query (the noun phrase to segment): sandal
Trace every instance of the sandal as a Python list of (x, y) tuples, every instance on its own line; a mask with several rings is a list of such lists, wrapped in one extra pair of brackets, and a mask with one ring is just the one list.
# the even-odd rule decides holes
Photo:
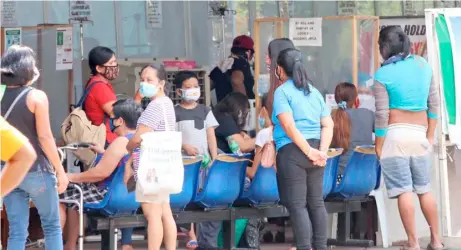
[(442, 246), (443, 247), (439, 247), (437, 248), (433, 247), (431, 243), (429, 243), (427, 247), (427, 250), (444, 250), (446, 249), (444, 245), (443, 243)]
[(197, 248), (198, 247), (198, 243), (197, 240), (192, 240), (188, 241), (186, 245), (187, 249), (191, 249), (192, 250)]

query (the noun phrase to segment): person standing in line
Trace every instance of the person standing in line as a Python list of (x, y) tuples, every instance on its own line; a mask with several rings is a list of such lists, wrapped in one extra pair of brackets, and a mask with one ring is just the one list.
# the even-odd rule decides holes
[(1, 161), (7, 162), (3, 169), (2, 167), (0, 185), (1, 197), (3, 197), (9, 193), (20, 184), (34, 163), (37, 157), (34, 149), (26, 137), (20, 132), (5, 121), (0, 115), (0, 141)]
[(9, 228), (8, 249), (25, 249), (28, 232), (29, 218), (29, 199), (31, 199), (38, 211), (45, 237), (45, 250), (63, 250), (62, 233), (59, 214), (59, 199), (58, 194), (65, 191), (69, 182), (60, 158), (51, 129), (48, 98), (46, 93), (30, 86), (38, 79), (40, 74), (36, 66), (35, 53), (31, 48), (20, 45), (12, 45), (1, 58), (1, 83), (6, 85), (5, 93), (1, 101), (1, 114), (9, 123), (20, 131), (29, 141), (37, 154), (37, 158), (30, 170), (18, 187), (4, 197), (4, 202), (9, 222)]
[(399, 26), (390, 26), (382, 29), (379, 35), (379, 48), (382, 57), (385, 61), (375, 74), (373, 88), (376, 105), (376, 126), (375, 130), (376, 140), (376, 152), (380, 161), (389, 198), (397, 198), (399, 211), (408, 239), (407, 245), (401, 249), (406, 250), (416, 250), (420, 249), (415, 226), (415, 210), (412, 192), (417, 193), (422, 211), (430, 228), (431, 236), (431, 241), (427, 248), (431, 250), (444, 250), (440, 237), (436, 202), (431, 192), (430, 177), (430, 169), (432, 161), (432, 148), (440, 104), (438, 83), (432, 79), (432, 69), (425, 59), (419, 56), (410, 54), (411, 43), (408, 37)]
[(244, 35), (236, 37), (233, 41), (231, 51), (231, 56), (222, 61), (218, 62), (216, 67), (211, 71), (209, 76), (211, 80), (211, 89), (215, 89), (218, 102), (222, 101), (230, 92), (239, 92), (245, 95), (249, 99), (255, 99), (254, 88), (254, 78), (252, 70), (252, 64), (250, 63), (253, 59), (254, 55), (254, 42), (251, 37)]
[[(89, 91), (84, 103), (83, 108), (88, 118), (92, 124), (98, 126), (105, 123), (106, 129), (106, 144), (103, 145), (105, 149), (119, 136), (111, 130), (110, 120), (113, 116), (113, 105), (117, 100), (116, 94), (110, 81), (115, 80), (119, 75), (119, 66), (114, 52), (109, 48), (101, 46), (97, 46), (90, 50), (88, 57), (88, 62), (91, 73), (91, 76), (86, 85), (86, 89)], [(132, 249), (132, 240), (133, 228), (125, 228), (121, 230), (122, 235), (121, 242), (123, 250), (128, 250)], [(102, 232), (103, 239), (109, 239), (107, 232)]]
[[(284, 82), (279, 81), (275, 74), (275, 70), (277, 67), (277, 59), (280, 52), (288, 48), (295, 49), (293, 42), (287, 38), (279, 38), (271, 41), (268, 46), (266, 55), (265, 60), (266, 65), (268, 69), (270, 78), (270, 82), (269, 89), (265, 103), (261, 104), (266, 107), (267, 114), (270, 120), (272, 116), (273, 104), (274, 98), (273, 98), (276, 88)], [(269, 218), (269, 222), (274, 221), (277, 225), (275, 237), (275, 242), (281, 243), (285, 242), (285, 224), (288, 218), (284, 217), (285, 218)], [(264, 239), (268, 239), (271, 243), (274, 237), (270, 231), (267, 231), (264, 235)], [(294, 246), (291, 250), (295, 250)]]
[[(203, 157), (198, 184), (200, 189), (205, 180), (209, 168), (218, 155), (217, 150), (217, 143), (215, 135), (215, 128), (219, 125), (210, 107), (198, 103), (201, 92), (198, 80), (196, 74), (190, 71), (181, 71), (176, 74), (174, 81), (176, 88), (177, 95), (181, 97), (181, 102), (175, 106), (176, 122), (177, 130), (182, 133), (183, 144), (182, 145), (183, 155), (195, 157), (196, 156), (201, 156)], [(194, 228), (194, 224), (192, 223), (188, 234), (189, 238), (187, 245), (187, 249), (194, 249), (198, 247), (197, 239)]]
[[(138, 121), (137, 129), (134, 135), (128, 143), (127, 150), (132, 154), (132, 158), (126, 164), (124, 180), (126, 184), (132, 176), (137, 180), (137, 173), (139, 166), (141, 135), (146, 133), (153, 132), (175, 131), (176, 119), (174, 105), (170, 98), (165, 94), (166, 82), (166, 72), (163, 65), (152, 64), (145, 67), (141, 70), (141, 85), (140, 94), (144, 97), (151, 98), (151, 102), (141, 115)], [(163, 241), (167, 250), (171, 250), (176, 249), (177, 231), (176, 225), (170, 205), (170, 200), (169, 193), (160, 193), (153, 195), (147, 195), (142, 192), (138, 184), (136, 188), (136, 201), (141, 203), (142, 210), (148, 222), (148, 250), (160, 250)], [(131, 160), (134, 164), (134, 171), (130, 164)]]
[(88, 95), (83, 106), (88, 118), (92, 123), (94, 125), (98, 126), (104, 123), (106, 126), (106, 143), (105, 147), (118, 137), (116, 134), (111, 131), (109, 121), (112, 116), (113, 109), (113, 105), (117, 100), (114, 90), (110, 81), (115, 80), (119, 74), (119, 66), (114, 52), (110, 48), (98, 46), (90, 50), (88, 57), (88, 61), (91, 72), (91, 77), (86, 85), (86, 89), (89, 90)]
[(327, 224), (328, 218), (323, 199), (323, 184), (324, 168), (327, 158), (326, 154), (331, 143), (333, 132), (333, 122), (330, 115), (330, 110), (326, 107), (324, 99), (318, 90), (312, 86), (304, 66), (301, 52), (295, 49), (286, 49), (281, 51), (277, 59), (277, 67), (275, 73), (280, 82), (284, 82), (275, 90), (273, 102), (272, 120), (274, 124), (273, 138), (275, 142), (277, 153), (276, 159), (278, 188), (282, 204), (286, 206), (290, 215), (297, 250), (327, 250)]

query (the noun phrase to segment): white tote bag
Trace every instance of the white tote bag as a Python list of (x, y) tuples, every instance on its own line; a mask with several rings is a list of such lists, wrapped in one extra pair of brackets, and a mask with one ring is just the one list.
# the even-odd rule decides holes
[(141, 135), (142, 141), (137, 178), (138, 186), (144, 195), (153, 195), (161, 193), (176, 194), (182, 191), (184, 176), (184, 169), (181, 150), (182, 146), (182, 136), (181, 132), (169, 131), (169, 126), (165, 111), (165, 106), (163, 107), (166, 131), (162, 132), (151, 132)]

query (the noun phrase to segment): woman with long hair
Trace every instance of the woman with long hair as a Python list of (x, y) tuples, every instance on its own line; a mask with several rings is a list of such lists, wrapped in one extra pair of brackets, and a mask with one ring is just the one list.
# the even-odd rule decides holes
[(419, 56), (410, 54), (411, 43), (409, 38), (399, 26), (387, 26), (380, 31), (378, 42), (381, 56), (385, 60), (374, 76), (375, 82), (373, 88), (376, 107), (376, 152), (380, 161), (389, 198), (398, 198), (398, 207), (403, 224), (408, 237), (407, 245), (401, 248), (407, 250), (420, 250), (415, 225), (415, 211), (413, 199), (413, 191), (418, 195), (421, 208), (429, 226), (431, 234), (431, 242), (426, 249), (434, 249), (439, 250), (444, 248), (440, 238), (436, 203), (431, 191), (430, 179), (430, 170), (432, 162), (432, 148), (440, 103), (438, 81), (432, 79), (432, 69), (425, 59)]
[(287, 208), (289, 212), (297, 250), (311, 250), (309, 249), (327, 250), (327, 214), (322, 195), (324, 170), (327, 158), (326, 154), (331, 143), (333, 132), (333, 122), (330, 115), (330, 111), (326, 105), (323, 97), (317, 89), (313, 87), (305, 69), (301, 52), (295, 49), (286, 49), (281, 51), (277, 59), (276, 77), (283, 83), (275, 90), (272, 117), (274, 125), (273, 138), (275, 142), (277, 153), (276, 162), (278, 187), (281, 201)]
[(38, 79), (40, 74), (36, 66), (35, 53), (31, 48), (20, 45), (12, 45), (1, 58), (1, 82), (6, 85), (5, 93), (1, 101), (1, 114), (9, 123), (20, 131), (31, 143), (37, 155), (37, 159), (20, 185), (7, 195), (4, 198), (9, 225), (8, 249), (25, 249), (28, 232), (29, 218), (29, 198), (33, 202), (39, 213), (45, 238), (45, 249), (54, 250), (63, 249), (62, 233), (59, 214), (59, 199), (58, 194), (65, 191), (69, 182), (59, 156), (50, 125), (49, 103), (46, 93), (30, 86)]
[(337, 110), (333, 111), (332, 116), (334, 123), (332, 146), (338, 148), (343, 148), (344, 151), (339, 160), (339, 174), (342, 175), (346, 166), (350, 156), (356, 146), (365, 145), (371, 145), (373, 144), (374, 118), (375, 120), (374, 112), (368, 109), (362, 108), (358, 108), (359, 104), (358, 93), (357, 89), (353, 83), (344, 82), (337, 85), (335, 89), (335, 100), (338, 106)]
[(268, 67), (270, 76), (270, 85), (269, 90), (267, 95), (266, 104), (268, 110), (269, 118), (272, 114), (273, 105), (274, 97), (274, 93), (277, 87), (283, 83), (275, 76), (275, 70), (277, 66), (277, 59), (280, 52), (286, 49), (296, 49), (293, 43), (290, 39), (286, 38), (273, 39), (270, 43), (269, 43), (265, 59), (266, 65)]
[[(132, 153), (132, 157), (134, 165), (134, 172), (129, 163), (126, 164), (124, 180), (126, 184), (133, 174), (136, 180), (139, 166), (141, 135), (151, 132), (176, 131), (176, 121), (174, 105), (170, 98), (166, 94), (166, 72), (163, 64), (152, 64), (142, 68), (140, 76), (142, 84), (140, 90), (141, 95), (151, 99), (149, 104), (142, 114), (138, 121), (136, 131), (134, 135), (128, 143), (127, 148), (128, 152)], [(142, 210), (148, 222), (148, 250), (159, 250), (163, 241), (167, 250), (176, 249), (177, 227), (171, 211), (169, 193), (160, 193), (153, 195), (144, 194), (138, 186), (136, 188), (136, 201), (140, 202)]]

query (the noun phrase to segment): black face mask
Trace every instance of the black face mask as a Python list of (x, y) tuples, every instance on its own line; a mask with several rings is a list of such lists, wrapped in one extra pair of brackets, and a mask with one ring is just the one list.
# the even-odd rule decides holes
[(115, 126), (114, 121), (120, 118), (110, 118), (109, 121), (110, 129), (113, 134), (115, 130), (119, 127), (120, 127), (120, 125), (116, 125)]

